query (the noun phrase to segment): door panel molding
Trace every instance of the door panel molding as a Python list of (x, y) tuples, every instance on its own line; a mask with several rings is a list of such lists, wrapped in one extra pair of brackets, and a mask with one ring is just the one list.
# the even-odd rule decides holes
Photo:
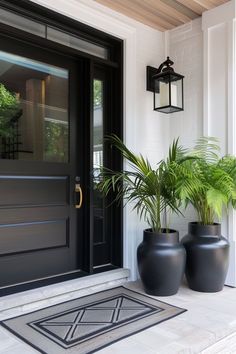
[(69, 230), (68, 226), (68, 219), (63, 220), (54, 220), (35, 222), (29, 222), (14, 224), (4, 225), (0, 225), (0, 257), (5, 256), (21, 254), (26, 252), (30, 252), (41, 251), (61, 247), (69, 247), (69, 239), (68, 234)]
[(23, 175), (16, 176), (10, 175), (12, 176), (0, 175), (0, 193), (1, 197), (0, 202), (0, 207), (7, 207), (11, 206), (14, 207), (18, 206), (21, 207), (38, 206), (42, 205), (46, 206), (55, 205), (59, 206), (68, 205), (69, 203), (68, 186), (69, 188), (69, 176), (21, 176)]

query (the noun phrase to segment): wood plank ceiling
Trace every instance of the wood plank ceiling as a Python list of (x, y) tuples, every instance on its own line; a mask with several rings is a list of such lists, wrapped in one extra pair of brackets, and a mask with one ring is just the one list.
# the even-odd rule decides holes
[(163, 31), (168, 30), (188, 22), (202, 15), (203, 12), (225, 3), (230, 0), (95, 0), (95, 1), (112, 9), (158, 30)]

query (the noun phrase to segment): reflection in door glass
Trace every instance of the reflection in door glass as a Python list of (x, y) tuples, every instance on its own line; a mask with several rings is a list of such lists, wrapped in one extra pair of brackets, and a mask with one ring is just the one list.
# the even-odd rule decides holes
[(0, 159), (32, 160), (56, 162), (68, 162), (68, 70), (53, 66), (12, 54), (0, 51)]
[(102, 81), (98, 80), (94, 80), (94, 138), (93, 136), (94, 150), (93, 157), (94, 161), (95, 177), (96, 175), (98, 170), (101, 165), (102, 167), (103, 161), (103, 105), (102, 98), (103, 85)]
[(94, 98), (94, 104), (93, 127), (93, 158), (94, 180), (94, 243), (103, 242), (104, 226), (104, 201), (103, 197), (97, 188), (97, 177), (99, 172), (99, 168), (103, 166), (103, 81), (95, 79), (93, 84)]

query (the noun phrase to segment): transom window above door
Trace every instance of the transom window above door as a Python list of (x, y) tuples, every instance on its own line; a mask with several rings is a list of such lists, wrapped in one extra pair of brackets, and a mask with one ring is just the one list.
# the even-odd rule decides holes
[(47, 25), (19, 15), (11, 11), (6, 10), (0, 8), (0, 23), (3, 23), (36, 35), (61, 44), (78, 50), (95, 56), (104, 59), (108, 59), (109, 55), (109, 50), (106, 46), (97, 44), (92, 42), (91, 40), (87, 40), (77, 35), (72, 34)]

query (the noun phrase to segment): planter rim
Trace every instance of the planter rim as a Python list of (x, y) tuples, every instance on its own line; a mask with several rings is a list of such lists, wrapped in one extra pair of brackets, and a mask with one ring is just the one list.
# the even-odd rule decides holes
[(219, 223), (210, 224), (206, 225), (203, 225), (198, 222), (189, 222), (188, 227), (188, 232), (194, 236), (201, 237), (220, 237), (221, 235), (221, 224)]
[(208, 224), (204, 225), (200, 223), (202, 222), (196, 221), (192, 221), (188, 223), (192, 225), (207, 226), (217, 226), (217, 225), (221, 226), (221, 223), (214, 222), (213, 224)]
[(175, 230), (170, 229), (168, 233), (164, 233), (164, 232), (161, 233), (153, 232), (152, 229), (145, 229), (143, 232), (143, 241), (146, 242), (150, 243), (167, 244), (172, 244), (179, 243), (179, 232)]
[[(172, 229), (168, 229), (169, 232), (156, 232), (152, 231), (152, 229), (150, 228), (146, 228), (148, 229), (144, 229), (144, 232), (149, 234), (164, 235), (166, 236), (174, 234), (179, 233), (178, 230)], [(166, 228), (163, 228), (161, 229), (162, 231), (167, 230)]]

